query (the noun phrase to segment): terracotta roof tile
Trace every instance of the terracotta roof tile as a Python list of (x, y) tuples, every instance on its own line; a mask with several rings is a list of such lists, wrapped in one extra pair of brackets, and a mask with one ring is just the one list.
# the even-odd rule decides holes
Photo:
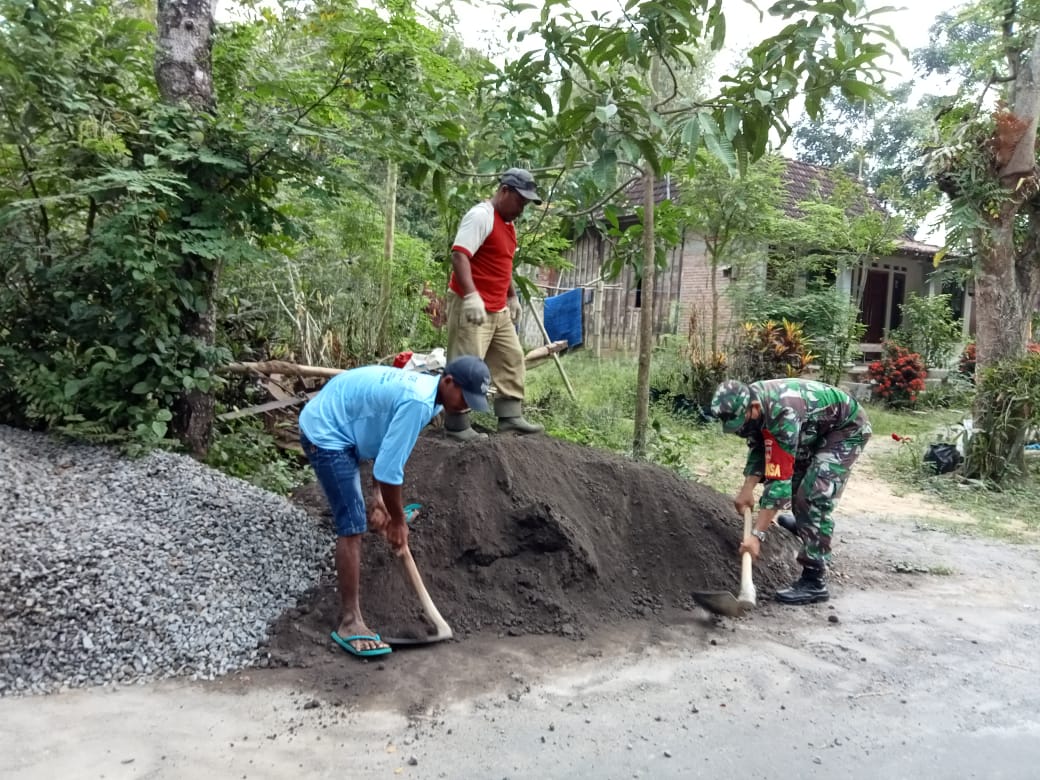
[(859, 189), (866, 197), (855, 202), (849, 209), (850, 214), (859, 216), (867, 212), (868, 204), (874, 211), (888, 213), (881, 201), (867, 191), (865, 187), (843, 173), (821, 166), (796, 160), (784, 159), (785, 165), (781, 175), (786, 191), (784, 210), (787, 216), (795, 218), (805, 215), (798, 205), (802, 202), (818, 198), (824, 200), (833, 195), (839, 183), (849, 182)]

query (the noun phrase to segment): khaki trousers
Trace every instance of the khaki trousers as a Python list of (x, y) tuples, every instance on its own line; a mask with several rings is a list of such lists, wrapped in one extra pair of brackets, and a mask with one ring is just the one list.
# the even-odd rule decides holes
[(461, 297), (449, 289), (447, 293), (447, 358), (449, 362), (462, 355), (473, 355), (481, 358), (488, 364), (492, 381), (500, 398), (524, 400), (525, 373), (524, 353), (508, 310), (494, 313), (489, 312), (483, 325), (474, 325), (464, 320)]

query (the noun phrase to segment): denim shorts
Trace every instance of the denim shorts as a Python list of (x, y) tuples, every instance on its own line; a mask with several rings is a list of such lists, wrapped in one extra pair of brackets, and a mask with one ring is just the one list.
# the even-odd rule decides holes
[(360, 476), (359, 462), (354, 447), (338, 451), (319, 448), (301, 434), (300, 443), (316, 474), (317, 479), (325, 494), (332, 512), (335, 531), (338, 536), (352, 536), (364, 533), (367, 529), (367, 517)]

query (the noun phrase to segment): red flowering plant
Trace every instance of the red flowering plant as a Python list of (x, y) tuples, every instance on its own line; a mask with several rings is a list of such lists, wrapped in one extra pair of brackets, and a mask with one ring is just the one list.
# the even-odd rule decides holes
[[(975, 381), (976, 357), (976, 346), (975, 342), (969, 342), (965, 347), (960, 358), (958, 368), (958, 372), (973, 382)], [(1034, 342), (1027, 345), (1027, 352), (1033, 354), (1040, 354), (1040, 342)]]
[(892, 342), (886, 342), (884, 346), (884, 356), (879, 360), (874, 361), (868, 365), (868, 374), (873, 384), (873, 395), (889, 406), (908, 406), (916, 403), (918, 396), (925, 388), (925, 380), (927, 373), (920, 355)]

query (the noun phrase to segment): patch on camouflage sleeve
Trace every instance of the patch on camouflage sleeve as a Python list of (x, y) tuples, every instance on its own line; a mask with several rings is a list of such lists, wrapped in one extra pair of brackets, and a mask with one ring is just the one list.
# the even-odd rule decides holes
[(786, 451), (767, 429), (764, 433), (765, 461), (765, 477), (769, 479), (788, 480), (793, 477), (795, 459), (793, 454)]

